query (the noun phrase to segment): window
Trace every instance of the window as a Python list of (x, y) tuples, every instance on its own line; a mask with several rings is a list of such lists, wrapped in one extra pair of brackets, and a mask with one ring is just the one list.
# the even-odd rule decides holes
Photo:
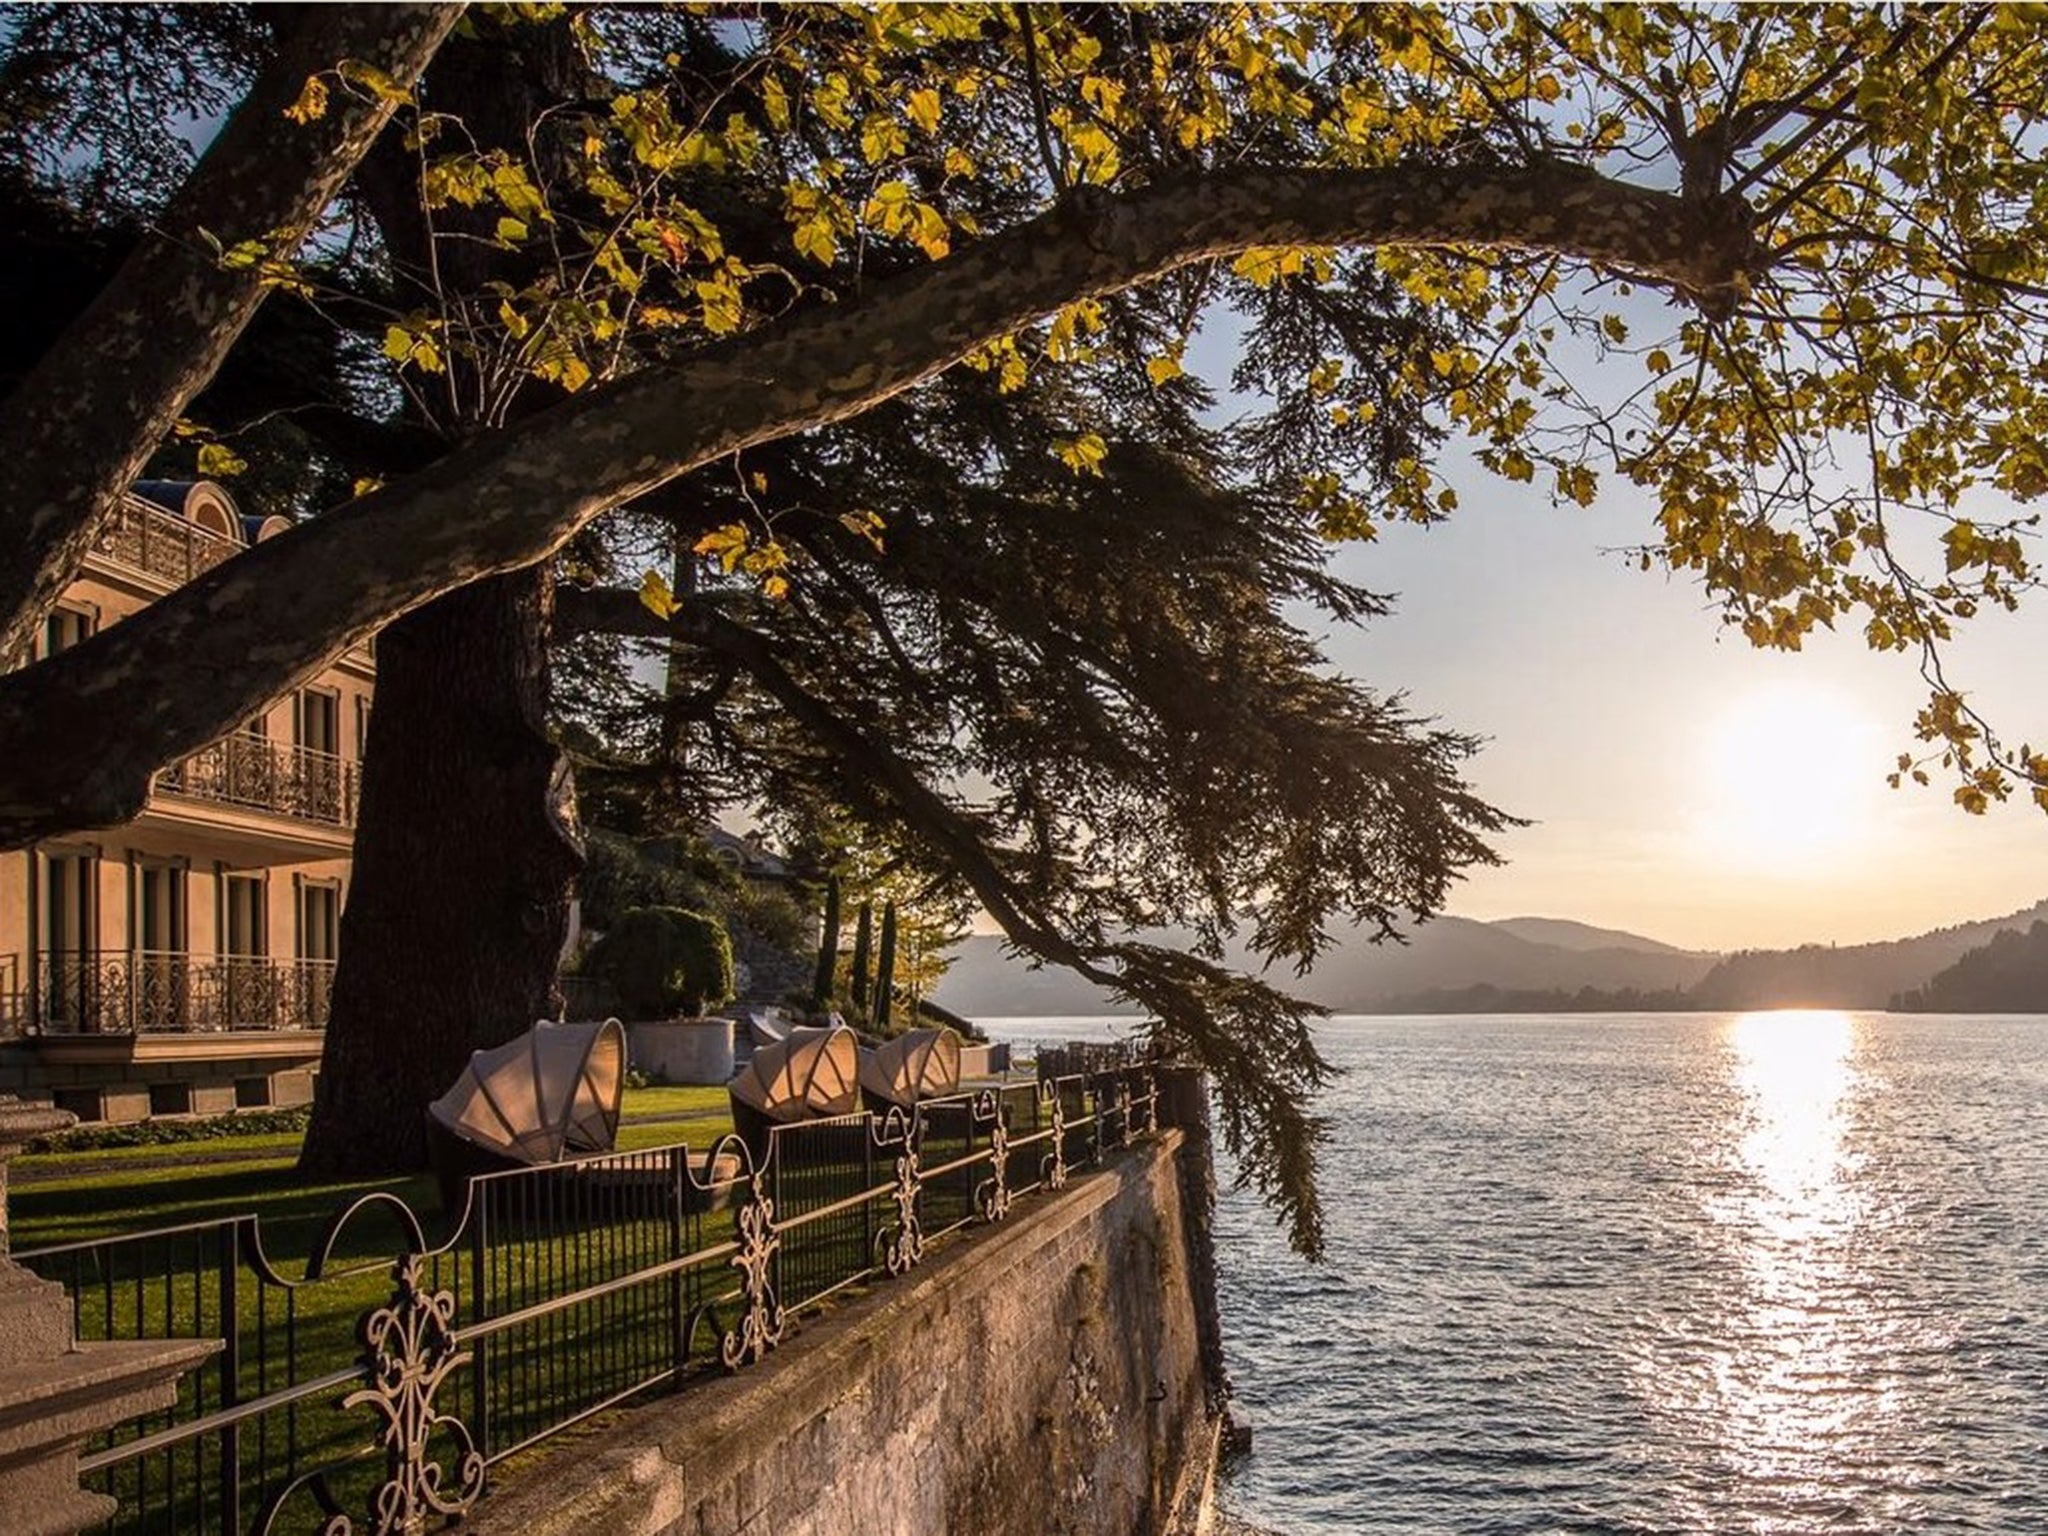
[(186, 871), (181, 867), (168, 864), (142, 864), (136, 868), (136, 948), (146, 953), (181, 953), (186, 947)]
[(80, 643), (92, 633), (94, 625), (92, 613), (73, 609), (59, 608), (52, 611), (45, 620), (40, 650), (40, 657), (48, 657)]
[(221, 874), (221, 954), (223, 1024), (234, 1029), (275, 1027), (280, 1002), (273, 972), (263, 958), (267, 953), (267, 883), (261, 874)]
[(332, 693), (309, 689), (301, 691), (297, 698), (296, 719), (296, 740), (298, 745), (306, 749), (332, 755), (338, 754), (339, 742), (338, 697)]
[(140, 863), (133, 866), (134, 920), (130, 946), (138, 952), (131, 983), (133, 1027), (140, 1029), (179, 1029), (187, 1026), (190, 991), (186, 951), (186, 871), (182, 866), (164, 863)]
[(45, 865), (43, 927), (44, 947), (54, 954), (75, 956), (98, 947), (97, 894), (97, 860), (88, 853), (53, 853), (46, 856)]
[(300, 892), (299, 957), (304, 960), (333, 961), (338, 956), (338, 921), (341, 891), (336, 883), (303, 883)]
[(356, 733), (355, 740), (355, 758), (358, 763), (362, 762), (365, 756), (371, 717), (371, 700), (367, 697), (358, 694), (355, 700)]
[(222, 952), (230, 958), (257, 958), (267, 954), (267, 907), (265, 883), (261, 875), (225, 874), (221, 877), (223, 903)]

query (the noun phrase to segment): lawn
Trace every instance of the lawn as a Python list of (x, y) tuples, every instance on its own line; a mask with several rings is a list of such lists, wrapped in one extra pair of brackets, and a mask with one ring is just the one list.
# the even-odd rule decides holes
[[(25, 1249), (243, 1213), (259, 1214), (266, 1251), (281, 1261), (302, 1262), (324, 1220), (347, 1201), (376, 1188), (398, 1193), (427, 1222), (429, 1238), (439, 1235), (439, 1199), (431, 1177), (309, 1184), (299, 1181), (293, 1168), (303, 1133), (267, 1131), (254, 1135), (212, 1137), (195, 1142), (23, 1155), (9, 1167), (15, 1179), (10, 1206), (11, 1244)], [(621, 1150), (638, 1150), (681, 1142), (702, 1149), (733, 1128), (726, 1088), (717, 1086), (627, 1088), (616, 1146)]]

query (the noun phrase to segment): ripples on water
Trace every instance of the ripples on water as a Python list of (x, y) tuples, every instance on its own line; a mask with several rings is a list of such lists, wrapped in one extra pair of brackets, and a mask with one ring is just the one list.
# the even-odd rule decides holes
[(1219, 1217), (1225, 1325), (1235, 1384), (1258, 1434), (1227, 1495), (1237, 1514), (1282, 1532), (2048, 1532), (2048, 1019), (1964, 1019), (1783, 1013), (1709, 1016), (1337, 1020), (1324, 1028), (1325, 1051), (1347, 1069), (1322, 1106), (1335, 1122), (1323, 1163), (1329, 1262), (1313, 1268), (1295, 1259), (1255, 1198), (1228, 1196)]

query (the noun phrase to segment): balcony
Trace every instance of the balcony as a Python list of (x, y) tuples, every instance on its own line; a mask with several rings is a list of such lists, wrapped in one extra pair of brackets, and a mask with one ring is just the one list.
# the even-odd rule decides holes
[(176, 587), (242, 551), (238, 541), (132, 496), (125, 498), (99, 539), (95, 553)]
[(359, 788), (359, 766), (338, 756), (302, 747), (274, 744), (260, 737), (236, 734), (216, 742), (158, 774), (157, 791), (254, 810), (350, 830), (356, 823)]
[(323, 1029), (328, 1019), (335, 961), (195, 956), (180, 952), (118, 951), (61, 951), (37, 957), (26, 968), (11, 956), (0, 972), (17, 990), (0, 998), (0, 1031), (16, 1036), (128, 1036)]

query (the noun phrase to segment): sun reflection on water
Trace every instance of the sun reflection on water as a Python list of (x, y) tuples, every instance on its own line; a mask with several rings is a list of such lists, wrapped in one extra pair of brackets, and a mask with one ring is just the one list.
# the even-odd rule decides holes
[[(1851, 1061), (1856, 1023), (1841, 1011), (1784, 1011), (1742, 1014), (1728, 1026), (1734, 1086), (1745, 1102), (1747, 1125), (1739, 1146), (1740, 1160), (1759, 1188), (1735, 1215), (1760, 1223), (1773, 1235), (1785, 1240), (1819, 1236), (1854, 1220), (1853, 1193), (1844, 1164), (1845, 1097), (1855, 1076)], [(1797, 1264), (1802, 1255), (1780, 1251), (1779, 1256)]]
[[(1892, 1392), (1850, 1386), (1894, 1346), (1861, 1257), (1870, 1215), (1850, 1134), (1857, 1096), (1873, 1087), (1858, 1065), (1858, 1023), (1839, 1010), (1741, 1014), (1725, 1025), (1727, 1136), (1719, 1155), (1724, 1176), (1706, 1205), (1720, 1238), (1728, 1282), (1704, 1319), (1704, 1354), (1666, 1383), (1679, 1399), (1669, 1405), (1722, 1447), (1730, 1482), (1790, 1515), (1784, 1524), (1767, 1515), (1745, 1529), (1793, 1531), (1862, 1480), (1868, 1459), (1904, 1408)], [(1702, 1528), (1720, 1526), (1709, 1509), (1701, 1508)]]

